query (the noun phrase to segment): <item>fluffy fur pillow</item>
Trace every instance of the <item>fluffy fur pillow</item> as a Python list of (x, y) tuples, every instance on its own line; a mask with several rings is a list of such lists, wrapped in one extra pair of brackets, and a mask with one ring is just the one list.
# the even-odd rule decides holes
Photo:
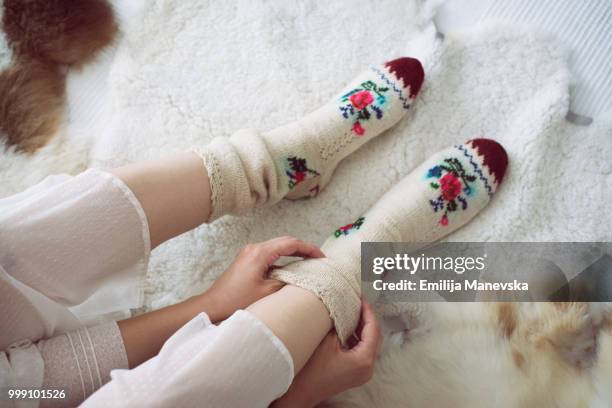
[(0, 137), (7, 138), (8, 144), (24, 152), (33, 152), (45, 145), (56, 132), (61, 122), (64, 107), (66, 66), (79, 67), (92, 59), (98, 51), (113, 41), (118, 30), (112, 8), (106, 0), (3, 0), (2, 28), (14, 57), (11, 65), (0, 72)]

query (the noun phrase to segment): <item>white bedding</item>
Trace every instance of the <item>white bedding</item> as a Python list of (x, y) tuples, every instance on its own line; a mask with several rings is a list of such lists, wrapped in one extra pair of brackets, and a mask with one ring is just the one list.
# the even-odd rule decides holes
[[(589, 123), (583, 119), (596, 117), (612, 110), (612, 41), (612, 0), (588, 0), (584, 1), (566, 0), (446, 0), (439, 9), (435, 19), (437, 28), (444, 33), (456, 31), (485, 22), (497, 21), (516, 26), (527, 26), (535, 30), (552, 34), (565, 46), (570, 50), (569, 65), (573, 75), (570, 108), (572, 112), (586, 117), (576, 122)], [(569, 119), (574, 120), (572, 114)]]

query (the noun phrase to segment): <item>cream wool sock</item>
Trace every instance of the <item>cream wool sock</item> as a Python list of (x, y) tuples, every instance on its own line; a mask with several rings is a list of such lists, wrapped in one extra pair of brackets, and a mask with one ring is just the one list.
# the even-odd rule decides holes
[(344, 342), (354, 332), (359, 320), (361, 299), (360, 264), (361, 242), (435, 242), (464, 225), (486, 206), (503, 179), (508, 161), (507, 154), (497, 142), (487, 139), (475, 139), (439, 152), (431, 157), (390, 190), (365, 214), (352, 223), (337, 229), (321, 248), (327, 257), (295, 262), (274, 271), (272, 277), (311, 291), (321, 299), (328, 309), (340, 339)]
[(420, 90), (425, 75), (418, 60), (410, 58), (399, 58), (363, 72), (340, 93), (324, 106), (301, 119), (268, 132), (260, 133), (251, 129), (240, 130), (229, 138), (216, 138), (203, 149), (197, 151), (202, 157), (210, 179), (212, 194), (212, 209), (210, 221), (226, 214), (239, 212), (259, 205), (276, 203), (283, 198), (296, 199), (315, 195), (326, 186), (339, 162), (367, 142), (395, 124), (405, 115)]

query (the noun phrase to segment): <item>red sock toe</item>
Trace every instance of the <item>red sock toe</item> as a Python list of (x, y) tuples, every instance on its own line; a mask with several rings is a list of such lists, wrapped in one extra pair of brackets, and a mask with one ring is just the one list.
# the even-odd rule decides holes
[(466, 144), (471, 146), (476, 151), (478, 155), (482, 157), (482, 164), (487, 167), (490, 172), (495, 178), (495, 182), (499, 185), (503, 180), (508, 164), (508, 157), (504, 148), (497, 142), (490, 139), (479, 138), (468, 141)]
[(424, 71), (420, 62), (416, 59), (407, 57), (403, 57), (385, 63), (384, 65), (388, 70), (389, 72), (393, 74), (402, 81), (405, 88), (409, 88), (410, 96), (412, 99), (419, 93), (424, 79)]

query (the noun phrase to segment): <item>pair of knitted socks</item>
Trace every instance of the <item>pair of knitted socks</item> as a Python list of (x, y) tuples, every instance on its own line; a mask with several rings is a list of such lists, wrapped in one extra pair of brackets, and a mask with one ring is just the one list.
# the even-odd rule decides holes
[[(266, 133), (249, 130), (241, 130), (229, 138), (216, 138), (200, 152), (209, 176), (211, 187), (211, 221), (226, 214), (235, 214), (257, 206), (273, 204), (284, 198), (296, 199), (315, 195), (326, 186), (339, 162), (367, 142), (397, 123), (406, 113), (421, 88), (424, 76), (421, 64), (413, 58), (400, 58), (370, 69), (359, 76), (328, 104), (299, 120)], [(327, 258), (299, 261), (274, 271), (271, 277), (313, 291), (327, 307), (340, 339), (344, 342), (353, 332), (358, 324), (360, 307), (360, 246), (362, 241), (433, 242), (452, 232), (469, 221), (487, 204), (501, 182), (507, 166), (507, 156), (500, 144), (488, 139), (475, 139), (439, 152), (416, 169), (387, 193), (365, 214), (352, 223), (337, 229), (321, 248)]]
[(218, 137), (198, 153), (202, 156), (211, 181), (212, 199), (211, 221), (225, 214), (235, 214), (265, 204), (273, 204), (284, 198), (296, 199), (315, 195), (326, 186), (339, 162), (364, 144), (395, 124), (405, 115), (419, 91), (425, 74), (418, 60), (410, 58), (400, 58), (370, 69), (360, 75), (327, 104), (301, 119), (267, 132), (260, 132), (250, 129), (240, 130), (229, 138)]

